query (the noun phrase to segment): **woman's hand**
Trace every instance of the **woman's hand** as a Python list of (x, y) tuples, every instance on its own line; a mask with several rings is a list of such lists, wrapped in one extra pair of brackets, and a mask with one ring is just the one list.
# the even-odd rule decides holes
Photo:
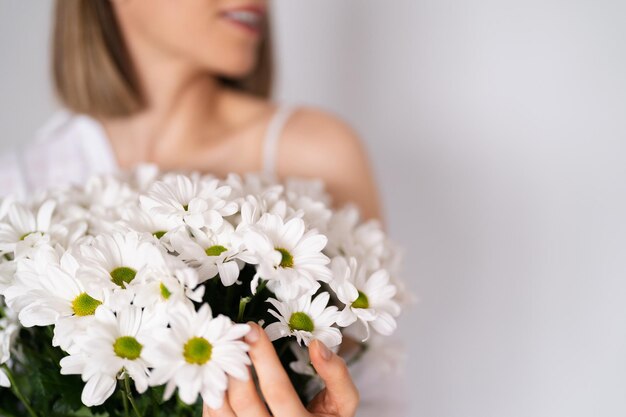
[[(327, 386), (320, 392), (305, 409), (283, 368), (274, 348), (264, 331), (257, 324), (249, 323), (251, 329), (245, 339), (250, 346), (249, 354), (255, 367), (262, 393), (274, 417), (310, 417), (314, 416), (335, 417), (354, 417), (359, 401), (359, 395), (343, 359), (331, 351), (319, 341), (313, 341), (309, 347), (310, 356), (312, 364)], [(223, 407), (217, 410), (204, 408), (204, 417), (269, 417), (270, 413), (258, 394), (253, 380), (241, 381), (230, 377), (229, 386)]]

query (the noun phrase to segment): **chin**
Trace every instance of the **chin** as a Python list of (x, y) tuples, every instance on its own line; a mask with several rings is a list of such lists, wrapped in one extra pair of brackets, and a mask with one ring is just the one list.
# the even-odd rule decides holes
[(230, 61), (231, 60), (221, 62), (217, 65), (208, 65), (205, 67), (213, 72), (225, 77), (232, 78), (241, 78), (250, 74), (256, 67), (258, 63), (256, 58), (246, 57), (245, 59), (241, 59), (234, 62)]

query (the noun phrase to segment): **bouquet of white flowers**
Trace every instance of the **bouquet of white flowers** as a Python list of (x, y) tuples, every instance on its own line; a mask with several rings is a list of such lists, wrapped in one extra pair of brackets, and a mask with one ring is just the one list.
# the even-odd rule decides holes
[(249, 329), (248, 320), (260, 323), (265, 329), (304, 402), (320, 387), (307, 353), (307, 345), (316, 338), (335, 351), (346, 335), (359, 339), (364, 349), (371, 330), (386, 336), (394, 331), (400, 310), (400, 282), (396, 281), (399, 253), (375, 221), (362, 222), (353, 206), (331, 211), (329, 198), (319, 181), (289, 180), (279, 184), (259, 175), (231, 175), (224, 179), (198, 174), (159, 173), (155, 166), (143, 166), (128, 174), (92, 177), (84, 187), (66, 187), (48, 191), (25, 204), (8, 197), (0, 206), (0, 386), (0, 415), (13, 416), (199, 416), (203, 401), (213, 408), (221, 407), (229, 376), (245, 380), (250, 362), (243, 337)]

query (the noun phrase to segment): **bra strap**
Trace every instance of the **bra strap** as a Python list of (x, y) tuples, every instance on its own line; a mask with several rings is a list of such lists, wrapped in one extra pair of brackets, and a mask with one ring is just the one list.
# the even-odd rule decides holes
[(263, 146), (263, 172), (272, 175), (276, 175), (276, 167), (277, 161), (279, 140), (285, 125), (291, 115), (292, 115), (296, 107), (281, 104), (272, 117), (268, 125), (264, 139)]

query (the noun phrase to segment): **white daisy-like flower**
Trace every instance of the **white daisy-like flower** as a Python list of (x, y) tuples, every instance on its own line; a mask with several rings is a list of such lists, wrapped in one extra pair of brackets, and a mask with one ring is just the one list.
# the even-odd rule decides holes
[[(142, 233), (151, 235), (158, 239), (162, 239), (170, 233), (176, 232), (183, 227), (178, 223), (169, 218), (161, 216), (153, 216), (138, 206), (130, 206), (120, 210), (121, 226), (127, 230), (133, 230)], [(168, 241), (167, 236), (163, 241)]]
[(208, 231), (208, 233), (198, 229), (191, 229), (191, 237), (186, 230), (182, 230), (178, 233), (172, 234), (170, 238), (170, 245), (180, 259), (197, 269), (198, 274), (202, 282), (212, 278), (219, 274), (220, 280), (224, 286), (232, 285), (237, 281), (243, 262), (238, 260), (242, 255), (241, 244), (234, 238), (234, 227), (226, 221), (217, 232)]
[(296, 359), (296, 360), (289, 363), (289, 367), (295, 372), (302, 375), (306, 375), (312, 377), (317, 376), (317, 373), (312, 365), (308, 349), (303, 347), (296, 342), (290, 342), (289, 347)]
[(138, 392), (143, 393), (147, 388), (150, 363), (144, 358), (145, 345), (151, 341), (150, 334), (166, 327), (167, 323), (160, 315), (144, 311), (140, 307), (129, 306), (120, 310), (117, 314), (103, 305), (96, 310), (94, 324), (87, 329), (85, 334), (76, 339), (77, 350), (61, 360), (61, 374), (79, 374), (86, 384), (82, 392), (81, 401), (88, 407), (99, 405), (112, 395), (115, 389), (118, 378), (123, 378), (126, 374), (131, 377)]
[(335, 291), (337, 297), (345, 306), (337, 319), (337, 324), (343, 327), (347, 327), (358, 321), (363, 327), (362, 337), (365, 342), (369, 337), (369, 328), (370, 324), (379, 334), (390, 335), (396, 329), (397, 325), (395, 318), (400, 312), (400, 307), (394, 299), (397, 289), (390, 281), (389, 274), (386, 270), (382, 269), (369, 273), (363, 267), (359, 267), (355, 258), (346, 259), (342, 257), (337, 257), (332, 260), (331, 267), (333, 271), (334, 278), (330, 283), (331, 288)]
[(337, 307), (333, 306), (327, 307), (330, 297), (329, 292), (323, 292), (311, 301), (311, 296), (304, 296), (295, 300), (283, 302), (271, 298), (267, 300), (276, 310), (269, 310), (270, 314), (277, 318), (278, 322), (271, 323), (264, 329), (272, 341), (284, 337), (295, 336), (298, 343), (308, 346), (313, 339), (318, 339), (330, 348), (341, 344), (342, 338), (340, 330), (333, 326), (336, 322), (338, 315)]
[[(5, 310), (6, 317), (0, 318), (0, 366), (8, 363), (11, 357), (11, 348), (14, 340), (19, 329), (19, 325), (16, 318), (11, 312)], [(10, 381), (2, 368), (0, 368), (0, 387), (10, 387)], [(0, 306), (5, 308), (7, 307), (2, 305), (0, 301)]]
[(195, 269), (188, 267), (181, 261), (175, 258), (167, 256), (168, 264), (165, 270), (160, 270), (148, 269), (138, 280), (133, 286), (133, 291), (136, 294), (132, 304), (143, 307), (151, 307), (157, 309), (163, 309), (168, 312), (173, 308), (178, 308), (181, 303), (190, 305), (192, 301), (201, 302), (204, 294), (205, 287), (200, 285), (197, 271)]
[(197, 312), (189, 307), (182, 308), (170, 316), (170, 328), (154, 334), (155, 343), (146, 352), (147, 358), (155, 365), (150, 377), (150, 386), (166, 384), (164, 398), (169, 400), (177, 386), (180, 399), (187, 404), (194, 404), (199, 393), (207, 405), (212, 408), (217, 409), (221, 407), (228, 382), (227, 374), (244, 381), (248, 378), (247, 366), (251, 362), (247, 355), (248, 345), (240, 340), (249, 330), (249, 325), (235, 324), (227, 317), (221, 315), (213, 318), (208, 304), (204, 304)]
[(59, 203), (59, 207), (63, 212), (63, 218), (70, 220), (75, 220), (79, 219), (87, 223), (89, 232), (95, 235), (110, 231), (111, 224), (119, 219), (119, 210), (137, 204), (138, 194), (129, 183), (116, 175), (98, 175), (90, 178), (83, 187), (73, 187), (63, 193), (57, 193), (56, 198)]
[(19, 261), (14, 281), (3, 291), (6, 301), (10, 308), (17, 313), (21, 323), (24, 327), (55, 325), (53, 341), (53, 346), (59, 346), (67, 351), (71, 348), (74, 336), (78, 335), (91, 323), (96, 308), (102, 303), (102, 299), (96, 299), (87, 294), (83, 284), (76, 276), (78, 265), (70, 252), (65, 252), (59, 260), (59, 255), (52, 247), (44, 246), (37, 250), (33, 259), (24, 258)]
[(224, 216), (228, 216), (237, 212), (239, 206), (228, 198), (232, 190), (227, 186), (221, 186), (218, 179), (207, 179), (201, 180), (198, 176), (190, 177), (179, 175), (165, 177), (162, 181), (155, 182), (150, 188), (146, 195), (140, 196), (141, 206), (151, 215), (164, 217), (168, 221), (186, 225), (195, 228), (207, 227), (216, 231), (222, 225)]
[(299, 218), (294, 218), (285, 223), (280, 216), (265, 213), (254, 227), (244, 231), (243, 236), (244, 243), (251, 256), (256, 258), (252, 263), (258, 264), (257, 271), (252, 283), (254, 293), (260, 279), (268, 280), (268, 288), (274, 292), (280, 300), (293, 300), (305, 294), (313, 294), (320, 286), (319, 281), (328, 282), (332, 275), (327, 265), (330, 261), (322, 252), (327, 242), (327, 238), (313, 230), (305, 231), (305, 222)]
[(4, 261), (0, 263), (0, 294), (2, 294), (6, 288), (14, 282), (14, 276), (16, 271), (17, 263), (14, 261)]
[(372, 219), (361, 223), (358, 209), (354, 206), (349, 205), (335, 212), (329, 222), (327, 230), (329, 242), (325, 249), (325, 253), (332, 258), (336, 256), (356, 257), (361, 264), (365, 264), (369, 269), (380, 269), (382, 266), (386, 243), (386, 238), (379, 221)]
[(250, 173), (245, 174), (243, 177), (237, 174), (230, 173), (226, 178), (225, 183), (232, 188), (231, 198), (240, 206), (250, 197), (264, 203), (264, 207), (271, 207), (274, 203), (280, 199), (284, 190), (283, 186), (271, 180), (268, 176)]
[(0, 223), (0, 255), (9, 253), (18, 256), (43, 243), (47, 243), (50, 241), (48, 233), (52, 224), (52, 217), (56, 204), (54, 200), (47, 200), (38, 208), (34, 210), (18, 202), (14, 202), (8, 208), (7, 213), (7, 217), (4, 222)]
[(136, 277), (144, 273), (149, 269), (158, 271), (166, 269), (164, 255), (156, 245), (155, 241), (142, 236), (135, 232), (123, 233), (104, 234), (97, 236), (88, 244), (84, 244), (79, 247), (80, 253), (76, 255), (77, 260), (80, 265), (77, 274), (84, 284), (88, 294), (94, 298), (99, 299), (112, 292), (125, 293), (129, 303), (133, 295), (130, 290)]

